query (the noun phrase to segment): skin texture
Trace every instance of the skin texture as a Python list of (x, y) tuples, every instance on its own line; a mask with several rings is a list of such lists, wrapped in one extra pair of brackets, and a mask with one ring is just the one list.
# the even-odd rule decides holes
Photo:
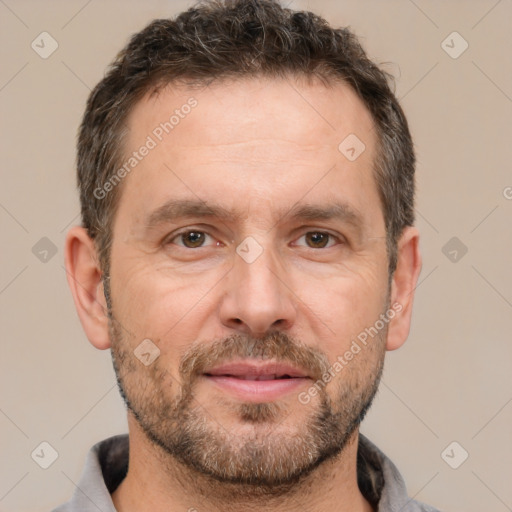
[[(254, 78), (213, 84), (203, 89), (170, 86), (144, 98), (132, 109), (126, 155), (139, 148), (162, 122), (193, 97), (198, 105), (158, 142), (122, 182), (122, 193), (114, 221), (110, 276), (107, 285), (112, 307), (109, 318), (99, 264), (93, 243), (81, 226), (70, 229), (66, 244), (68, 279), (82, 324), (91, 343), (99, 349), (111, 348), (120, 386), (127, 402), (130, 434), (130, 467), (127, 477), (113, 495), (115, 507), (122, 512), (152, 510), (276, 510), (372, 510), (357, 488), (356, 465), (358, 424), (377, 387), (386, 349), (395, 350), (406, 340), (409, 330), (413, 296), (421, 266), (417, 229), (407, 226), (398, 244), (398, 266), (389, 285), (383, 215), (372, 170), (377, 140), (370, 114), (347, 84), (326, 85), (292, 79)], [(261, 403), (243, 399), (213, 383), (202, 373), (219, 362), (240, 360), (292, 362), (308, 376), (291, 392)], [(396, 303), (400, 310), (306, 405), (298, 399), (347, 351), (360, 333), (371, 326)], [(149, 216), (168, 201), (198, 202), (209, 216), (186, 212), (147, 227)], [(355, 161), (349, 161), (337, 148), (349, 134), (356, 134), (367, 148)], [(132, 352), (146, 338), (161, 350), (157, 360), (145, 367)], [(353, 214), (322, 218), (317, 210), (339, 205)], [(249, 264), (236, 250), (246, 243), (260, 255)], [(181, 237), (188, 230), (200, 235)], [(165, 211), (177, 214), (176, 206)]]

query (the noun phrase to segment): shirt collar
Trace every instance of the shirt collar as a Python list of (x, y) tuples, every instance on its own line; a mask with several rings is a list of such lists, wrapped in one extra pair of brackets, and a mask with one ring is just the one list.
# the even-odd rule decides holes
[[(127, 434), (109, 438), (94, 445), (89, 452), (81, 478), (70, 501), (54, 510), (54, 512), (116, 512), (111, 498), (111, 494), (126, 476), (128, 468), (129, 448), (129, 439)], [(362, 493), (378, 512), (389, 512), (393, 511), (410, 512), (437, 512), (432, 508), (421, 504), (408, 497), (404, 481), (395, 465), (370, 441), (360, 433), (357, 460), (358, 484)]]

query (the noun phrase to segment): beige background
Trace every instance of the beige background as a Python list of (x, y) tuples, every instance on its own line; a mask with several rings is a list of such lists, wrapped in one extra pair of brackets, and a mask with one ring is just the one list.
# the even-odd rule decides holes
[[(448, 511), (483, 512), (512, 510), (512, 434), (511, 337), (512, 319), (511, 223), (512, 213), (511, 133), (512, 93), (511, 0), (453, 1), (293, 1), (291, 7), (312, 9), (337, 25), (350, 25), (361, 37), (369, 54), (397, 76), (397, 90), (410, 121), (418, 152), (418, 226), (421, 230), (424, 263), (410, 338), (402, 349), (389, 355), (379, 397), (361, 429), (389, 455), (404, 474), (410, 495)], [(97, 352), (88, 342), (77, 319), (63, 271), (63, 242), (67, 228), (78, 221), (79, 204), (75, 188), (74, 155), (75, 136), (89, 91), (103, 75), (106, 66), (132, 33), (154, 18), (171, 16), (191, 4), (186, 1), (0, 1), (1, 64), (0, 70), (1, 154), (0, 218), (2, 233), (0, 292), (2, 335), (0, 366), (0, 511), (47, 511), (68, 498), (76, 486), (88, 448), (101, 439), (126, 430), (124, 407), (117, 391), (108, 352)], [(45, 440), (60, 454), (54, 464), (44, 471), (31, 459), (31, 452)], [(42, 31), (48, 31), (60, 47), (47, 59), (42, 59), (30, 46)], [(455, 440), (470, 454), (458, 469), (451, 469), (440, 454)], [(440, 44), (456, 30), (470, 46), (457, 60), (449, 56)], [(452, 263), (442, 249), (454, 235), (469, 249), (466, 255)], [(43, 263), (31, 250), (43, 236), (54, 243), (58, 252)], [(457, 51), (463, 41), (451, 38), (447, 43)], [(461, 460), (461, 448), (454, 449), (450, 462)]]

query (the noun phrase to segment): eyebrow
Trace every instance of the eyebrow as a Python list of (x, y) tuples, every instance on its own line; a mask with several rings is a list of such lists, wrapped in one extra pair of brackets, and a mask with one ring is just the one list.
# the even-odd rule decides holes
[(296, 221), (338, 221), (351, 227), (360, 238), (363, 233), (365, 223), (363, 215), (355, 208), (345, 202), (334, 201), (323, 205), (297, 204), (286, 216)]
[(363, 223), (363, 217), (356, 209), (345, 203), (335, 202), (322, 206), (304, 204), (306, 205), (296, 205), (287, 215), (294, 219), (303, 220), (339, 220), (351, 224), (355, 227), (362, 227)]
[[(180, 199), (174, 199), (168, 201), (149, 214), (144, 224), (144, 229), (149, 231), (162, 224), (174, 222), (178, 219), (190, 217), (199, 218), (213, 218), (225, 221), (246, 217), (239, 212), (228, 209), (220, 205), (209, 205), (205, 202), (200, 200)], [(333, 220), (345, 223), (351, 226), (360, 234), (365, 223), (362, 214), (356, 209), (346, 203), (335, 201), (324, 205), (296, 204), (292, 209), (277, 215), (280, 220), (306, 221)]]
[(235, 213), (221, 206), (211, 206), (200, 200), (189, 200), (183, 199), (181, 200), (170, 200), (166, 202), (151, 213), (149, 215), (144, 223), (144, 229), (150, 230), (162, 224), (172, 222), (178, 219), (187, 217), (206, 218), (217, 218), (223, 220), (233, 219)]

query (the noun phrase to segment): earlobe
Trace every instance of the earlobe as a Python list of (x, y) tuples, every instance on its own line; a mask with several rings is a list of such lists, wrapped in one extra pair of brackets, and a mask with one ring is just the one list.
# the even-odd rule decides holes
[(412, 312), (414, 294), (418, 279), (421, 270), (422, 260), (419, 245), (419, 232), (415, 227), (407, 226), (404, 230), (397, 245), (397, 266), (392, 278), (390, 302), (390, 306), (398, 312), (389, 325), (386, 346), (387, 350), (394, 350), (403, 345), (409, 334)]
[(90, 342), (98, 349), (108, 349), (110, 346), (107, 310), (102, 281), (102, 274), (98, 259), (94, 242), (83, 227), (75, 226), (68, 231), (65, 244), (65, 263), (68, 282), (81, 324)]

